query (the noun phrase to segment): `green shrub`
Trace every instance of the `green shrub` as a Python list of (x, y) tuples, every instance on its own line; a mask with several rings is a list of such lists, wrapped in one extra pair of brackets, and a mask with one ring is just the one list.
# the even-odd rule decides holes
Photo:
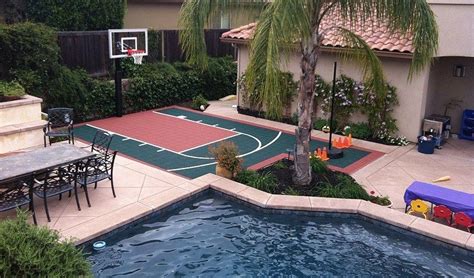
[(54, 30), (44, 25), (29, 23), (22, 23), (10, 25), (0, 25), (0, 79), (13, 80), (17, 80), (25, 89), (27, 93), (41, 97), (49, 90), (49, 81), (57, 76), (60, 70), (59, 57), (59, 48), (57, 42), (57, 37)]
[(85, 103), (83, 107), (84, 116), (81, 120), (89, 120), (102, 118), (111, 116), (115, 114), (115, 87), (113, 82), (102, 81), (94, 80), (90, 83), (91, 87), (85, 97)]
[(237, 66), (233, 59), (229, 57), (224, 57), (220, 58), (209, 58), (208, 68), (201, 73), (200, 76), (203, 81), (203, 95), (206, 99), (211, 100), (216, 100), (231, 94), (236, 94), (236, 86), (235, 82), (237, 78)]
[(0, 97), (20, 98), (21, 97), (25, 95), (25, 90), (19, 83), (14, 81), (10, 82), (8, 82), (0, 80)]
[(192, 98), (202, 93), (202, 81), (195, 72), (190, 72), (185, 75), (178, 72), (174, 73), (162, 73), (159, 71), (151, 71), (151, 70), (145, 74), (130, 79), (130, 87), (124, 94), (124, 101), (127, 113), (152, 109), (171, 105), (192, 100)]
[(208, 101), (200, 94), (194, 97), (193, 97), (191, 105), (192, 108), (201, 110), (201, 106), (207, 107), (206, 106), (208, 105)]
[(329, 121), (326, 119), (320, 118), (316, 118), (318, 119), (314, 120), (313, 124), (313, 128), (316, 130), (323, 130), (321, 129), (325, 126), (329, 126)]
[(283, 191), (284, 196), (285, 195), (299, 196), (300, 194), (297, 190), (292, 187), (289, 187), (287, 188)]
[(68, 277), (91, 276), (91, 267), (80, 250), (76, 248), (72, 242), (68, 240), (64, 241), (56, 231), (51, 230), (46, 227), (38, 227), (27, 223), (27, 213), (19, 211), (16, 219), (10, 220), (4, 220), (0, 222), (0, 276), (5, 277)]
[[(262, 102), (264, 98), (260, 89), (263, 85), (262, 83), (265, 79), (261, 73), (254, 77), (254, 80), (249, 80), (245, 73), (237, 81), (239, 88), (239, 93), (243, 95), (244, 102), (249, 105), (251, 110), (265, 111), (265, 118), (276, 120), (281, 120), (286, 108), (291, 104), (297, 90), (297, 84), (294, 80), (293, 74), (289, 72), (278, 71), (278, 80), (281, 90), (274, 92), (274, 96), (271, 100), (267, 100), (272, 104)], [(297, 124), (297, 113), (295, 118), (290, 119), (292, 124)], [(266, 110), (263, 109), (265, 105), (268, 106)]]
[(247, 185), (248, 185), (257, 189), (270, 193), (275, 193), (278, 185), (278, 181), (277, 178), (273, 174), (269, 172), (265, 172), (260, 174), (256, 177), (248, 182)]
[(126, 0), (112, 0), (90, 1), (64, 0), (25, 0), (25, 14), (30, 21), (42, 23), (55, 28), (61, 31), (78, 31), (95, 30), (118, 29), (122, 28), (126, 4)]
[(236, 175), (235, 180), (240, 183), (245, 184), (254, 188), (267, 192), (271, 193), (275, 193), (278, 185), (278, 180), (273, 174), (269, 172), (261, 173), (251, 170), (242, 170)]
[(373, 133), (368, 124), (368, 123), (361, 122), (359, 123), (350, 124), (350, 126), (352, 137), (362, 139), (367, 139), (372, 138)]
[(318, 174), (324, 174), (328, 172), (329, 170), (329, 169), (326, 163), (323, 161), (319, 159), (314, 156), (311, 156), (310, 159), (310, 164), (312, 171)]
[(326, 182), (320, 183), (318, 187), (319, 194), (317, 195), (323, 197), (337, 198), (356, 199), (369, 200), (369, 195), (361, 185), (354, 181), (351, 177), (344, 174), (338, 174), (338, 184), (332, 185)]
[(252, 170), (244, 169), (238, 173), (234, 179), (238, 182), (244, 184), (248, 184), (252, 181), (256, 179), (259, 175), (256, 171)]
[(281, 160), (277, 162), (272, 165), (273, 168), (278, 169), (286, 169), (289, 167)]

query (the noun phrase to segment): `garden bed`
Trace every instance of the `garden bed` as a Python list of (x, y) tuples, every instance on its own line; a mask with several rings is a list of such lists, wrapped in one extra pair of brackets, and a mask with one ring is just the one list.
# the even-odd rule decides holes
[(265, 168), (256, 171), (248, 170), (244, 170), (237, 174), (235, 180), (239, 182), (263, 191), (274, 194), (337, 198), (354, 199), (360, 199), (369, 201), (386, 206), (392, 204), (387, 197), (375, 196), (373, 192), (367, 193), (363, 187), (354, 180), (351, 176), (341, 172), (331, 170), (327, 167), (326, 163), (314, 157), (311, 158), (312, 179), (311, 183), (307, 185), (295, 185), (292, 179), (294, 172), (293, 161), (286, 159), (281, 160)]

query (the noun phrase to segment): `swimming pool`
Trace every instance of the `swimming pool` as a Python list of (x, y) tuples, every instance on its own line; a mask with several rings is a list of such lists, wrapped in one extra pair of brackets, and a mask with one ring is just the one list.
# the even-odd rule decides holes
[(143, 220), (130, 227), (105, 237), (108, 246), (104, 250), (92, 251), (89, 243), (84, 247), (93, 266), (94, 275), (101, 277), (130, 275), (137, 276), (245, 276), (353, 276), (449, 276), (466, 277), (472, 275), (474, 268), (473, 253), (463, 252), (416, 237), (412, 237), (384, 226), (374, 224), (359, 217), (340, 214), (324, 214), (268, 213), (248, 207), (216, 194), (207, 194), (196, 200), (187, 202), (172, 211)]

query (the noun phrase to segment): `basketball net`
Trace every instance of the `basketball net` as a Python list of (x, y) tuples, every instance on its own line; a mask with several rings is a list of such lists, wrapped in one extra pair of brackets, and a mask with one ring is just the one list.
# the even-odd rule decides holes
[(128, 49), (127, 52), (128, 56), (133, 58), (135, 64), (142, 64), (142, 61), (144, 55), (145, 57), (145, 52), (142, 50), (138, 50)]

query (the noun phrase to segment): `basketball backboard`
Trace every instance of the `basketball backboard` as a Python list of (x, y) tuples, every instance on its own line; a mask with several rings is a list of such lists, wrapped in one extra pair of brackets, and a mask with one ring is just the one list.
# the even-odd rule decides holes
[(147, 29), (108, 29), (109, 49), (109, 57), (112, 59), (120, 58), (129, 57), (128, 50), (142, 50), (144, 55), (148, 55), (148, 36)]

